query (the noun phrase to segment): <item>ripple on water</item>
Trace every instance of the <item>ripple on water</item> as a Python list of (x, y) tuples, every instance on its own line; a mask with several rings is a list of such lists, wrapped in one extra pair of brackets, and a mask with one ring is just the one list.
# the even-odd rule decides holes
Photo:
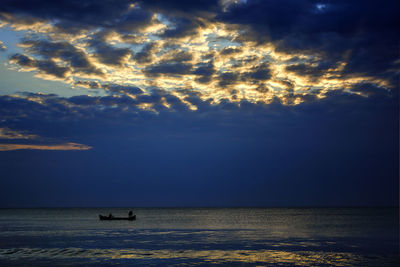
[(272, 250), (166, 250), (120, 249), (90, 249), (72, 248), (22, 248), (0, 249), (0, 259), (11, 263), (18, 260), (29, 259), (30, 261), (51, 260), (61, 260), (69, 261), (75, 259), (80, 259), (87, 262), (116, 262), (121, 261), (134, 263), (138, 261), (142, 263), (150, 262), (169, 263), (175, 262), (186, 263), (184, 262), (215, 264), (225, 264), (232, 263), (277, 265), (281, 264), (292, 265), (312, 266), (321, 265), (344, 266), (364, 265), (369, 266), (376, 265), (395, 266), (399, 263), (398, 259), (390, 258), (384, 258), (372, 255), (368, 256), (357, 255), (353, 253), (335, 252), (288, 251)]

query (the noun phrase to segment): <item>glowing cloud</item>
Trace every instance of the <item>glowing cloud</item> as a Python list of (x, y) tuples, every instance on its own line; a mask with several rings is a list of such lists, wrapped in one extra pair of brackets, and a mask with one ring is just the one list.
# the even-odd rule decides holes
[[(288, 10), (267, 3), (232, 0), (222, 0), (209, 6), (197, 6), (192, 10), (188, 4), (187, 11), (140, 2), (99, 8), (99, 14), (95, 13), (82, 17), (95, 18), (104, 17), (104, 24), (95, 19), (89, 21), (76, 17), (74, 21), (54, 15), (46, 20), (40, 17), (24, 17), (7, 10), (2, 13), (0, 18), (14, 30), (27, 33), (18, 46), (24, 51), (10, 56), (9, 66), (24, 71), (34, 71), (39, 78), (58, 81), (82, 87), (93, 84), (92, 89), (106, 89), (101, 84), (117, 84), (121, 86), (135, 86), (148, 93), (155, 88), (169, 92), (187, 90), (196, 91), (203, 100), (210, 99), (216, 103), (227, 100), (238, 103), (242, 101), (268, 103), (277, 98), (286, 105), (295, 105), (302, 102), (301, 97), (294, 101), (287, 100), (307, 95), (323, 98), (328, 92), (338, 90), (349, 90), (356, 84), (365, 82), (388, 89), (391, 85), (387, 73), (378, 78), (375, 73), (357, 69), (359, 65), (351, 64), (356, 54), (350, 47), (332, 57), (329, 52), (335, 48), (313, 47), (308, 39), (291, 40), (295, 34), (294, 18), (282, 19), (287, 24), (277, 25), (276, 13), (287, 17), (286, 11), (295, 10), (308, 15), (299, 15), (299, 20), (308, 16), (310, 21), (323, 19), (321, 15), (337, 10), (326, 4), (292, 3)], [(335, 34), (321, 34), (321, 38), (333, 38), (324, 42), (330, 45), (335, 42), (352, 43), (337, 28)], [(258, 14), (240, 19), (242, 9), (252, 14), (255, 10), (265, 10), (267, 19)], [(307, 30), (320, 34), (319, 30), (308, 25), (309, 21), (300, 21)], [(288, 32), (286, 36), (280, 36), (281, 27)], [(311, 35), (306, 30), (304, 38)], [(111, 89), (107, 94), (116, 94)], [(98, 8), (97, 4), (93, 4), (93, 8)], [(115, 12), (104, 12), (109, 9)]]
[(43, 145), (23, 144), (0, 144), (0, 151), (22, 150), (88, 150), (92, 148), (92, 147), (86, 145), (75, 143), (70, 142), (68, 143), (59, 144), (47, 145)]
[(8, 127), (2, 127), (4, 128), (0, 128), (0, 139), (35, 139), (39, 138), (39, 136), (31, 134), (28, 134), (9, 129)]

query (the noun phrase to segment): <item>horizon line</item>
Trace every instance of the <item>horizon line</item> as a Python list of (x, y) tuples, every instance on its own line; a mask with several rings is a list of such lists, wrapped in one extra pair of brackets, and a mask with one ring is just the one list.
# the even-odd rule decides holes
[(119, 208), (136, 209), (188, 209), (193, 208), (206, 209), (230, 208), (234, 209), (235, 208), (258, 208), (262, 209), (263, 208), (400, 208), (400, 205), (336, 205), (315, 205), (313, 206), (309, 205), (305, 205), (293, 206), (287, 205), (289, 206), (135, 206), (75, 206), (43, 206), (31, 207), (33, 206), (27, 207), (0, 207), (0, 209), (73, 209), (106, 208), (115, 209)]

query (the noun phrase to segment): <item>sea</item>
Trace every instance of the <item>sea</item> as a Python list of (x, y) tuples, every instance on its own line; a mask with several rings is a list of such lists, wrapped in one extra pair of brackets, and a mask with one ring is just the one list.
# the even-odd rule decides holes
[[(46, 208), (44, 209), (0, 209), (0, 266), (199, 266), (400, 266), (399, 249), (399, 208)], [(131, 209), (138, 218), (134, 221), (100, 221), (98, 215), (111, 213), (115, 216), (127, 216)]]

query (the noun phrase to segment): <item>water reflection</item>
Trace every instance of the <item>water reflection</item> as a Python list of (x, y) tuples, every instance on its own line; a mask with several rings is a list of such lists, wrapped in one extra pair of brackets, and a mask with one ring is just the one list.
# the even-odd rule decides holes
[(261, 250), (171, 250), (163, 249), (159, 250), (125, 249), (97, 249), (65, 248), (61, 249), (55, 248), (45, 249), (20, 248), (16, 249), (0, 249), (0, 260), (21, 260), (28, 259), (33, 257), (37, 259), (66, 260), (71, 263), (70, 259), (81, 259), (85, 262), (114, 262), (130, 260), (133, 263), (138, 262), (145, 263), (150, 261), (161, 263), (164, 261), (170, 263), (174, 261), (183, 263), (183, 262), (195, 264), (203, 263), (210, 264), (223, 264), (236, 263), (278, 265), (292, 265), (311, 266), (322, 265), (343, 266), (366, 265), (395, 265), (397, 259), (381, 258), (377, 257), (373, 259), (352, 253), (338, 252), (321, 252), (299, 251)]
[(105, 264), (138, 265), (194, 265), (198, 264), (247, 265), (293, 265), (316, 266), (324, 265), (355, 266), (400, 266), (398, 259), (398, 211), (394, 209), (345, 209), (339, 208), (317, 209), (263, 209), (259, 208), (238, 209), (135, 209), (138, 219), (134, 222), (103, 222), (98, 220), (97, 214), (111, 212), (116, 215), (126, 213), (126, 209), (42, 209), (20, 210), (0, 210), (0, 266), (33, 266), (74, 265), (101, 265)]

